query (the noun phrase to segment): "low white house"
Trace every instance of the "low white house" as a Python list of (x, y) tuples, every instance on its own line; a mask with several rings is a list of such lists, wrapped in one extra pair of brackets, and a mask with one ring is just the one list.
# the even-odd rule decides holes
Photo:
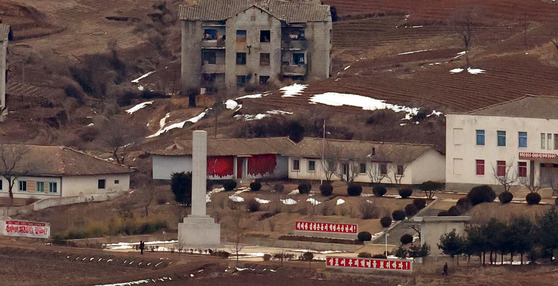
[(445, 182), (445, 156), (431, 145), (422, 144), (400, 143), (362, 141), (313, 138), (305, 138), (287, 153), (289, 156), (288, 175), (290, 179), (325, 180), (338, 180), (343, 179), (349, 181), (368, 183), (419, 184), (427, 181)]
[(130, 184), (130, 176), (132, 172), (129, 168), (99, 159), (76, 150), (62, 146), (47, 146), (4, 144), (0, 146), (0, 192), (0, 196), (9, 197), (9, 182), (6, 177), (16, 178), (12, 189), (15, 198), (26, 198), (30, 197), (39, 198), (80, 196), (87, 195), (112, 193), (129, 190)]
[[(238, 138), (216, 139), (209, 138), (207, 149), (208, 155), (207, 162), (208, 179), (253, 179), (265, 176), (273, 178), (286, 178), (288, 159), (284, 154), (288, 149), (294, 146), (294, 142), (285, 137), (275, 138), (256, 138), (248, 139)], [(152, 156), (153, 179), (170, 180), (173, 172), (192, 172), (192, 140), (183, 140), (161, 149), (150, 152)]]
[(462, 114), (447, 114), (446, 119), (446, 188), (460, 189), (467, 190), (474, 186), (483, 184), (492, 185), (496, 188), (500, 188), (499, 180), (506, 180), (516, 185), (558, 185), (558, 97), (550, 96), (534, 96), (530, 95), (513, 100), (490, 106)]

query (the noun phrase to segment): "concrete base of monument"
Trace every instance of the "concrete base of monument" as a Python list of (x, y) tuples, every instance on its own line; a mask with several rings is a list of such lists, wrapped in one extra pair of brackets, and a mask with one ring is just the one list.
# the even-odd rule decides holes
[(215, 223), (214, 219), (208, 216), (188, 216), (183, 219), (183, 223), (178, 223), (178, 243), (180, 248), (216, 248), (222, 246), (220, 238), (220, 224)]

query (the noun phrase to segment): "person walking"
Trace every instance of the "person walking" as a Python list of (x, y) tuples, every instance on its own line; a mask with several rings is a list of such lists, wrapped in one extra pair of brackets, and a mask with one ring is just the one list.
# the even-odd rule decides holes
[(143, 241), (140, 241), (139, 248), (142, 255), (144, 254), (145, 244)]
[(448, 267), (447, 262), (446, 262), (443, 267), (443, 274), (444, 276), (448, 276)]

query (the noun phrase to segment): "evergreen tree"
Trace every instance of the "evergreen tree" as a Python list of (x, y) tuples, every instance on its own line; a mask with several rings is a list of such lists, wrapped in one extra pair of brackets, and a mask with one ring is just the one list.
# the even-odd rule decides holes
[(187, 206), (191, 206), (192, 186), (192, 176), (191, 172), (186, 173), (184, 172), (177, 173), (171, 173), (171, 189), (175, 197), (176, 201)]

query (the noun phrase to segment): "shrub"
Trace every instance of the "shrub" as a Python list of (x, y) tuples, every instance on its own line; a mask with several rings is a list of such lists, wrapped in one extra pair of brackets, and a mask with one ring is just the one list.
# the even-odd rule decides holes
[(400, 246), (396, 249), (395, 249), (393, 254), (397, 257), (400, 258), (405, 258), (407, 256), (408, 252), (406, 249), (401, 246)]
[(405, 245), (406, 244), (412, 243), (413, 241), (413, 236), (409, 234), (405, 234), (401, 236), (400, 241), (401, 243)]
[(359, 232), (357, 236), (358, 240), (362, 242), (367, 241), (371, 241), (372, 237), (371, 233), (366, 231), (362, 231), (364, 232)]
[(368, 252), (360, 252), (358, 255), (359, 258), (371, 258), (372, 256), (372, 254)]
[(506, 204), (511, 202), (513, 198), (513, 194), (512, 193), (508, 191), (501, 192), (498, 196), (499, 199), (502, 204)]
[(283, 193), (284, 189), (284, 185), (280, 183), (276, 184), (275, 183), (274, 190), (279, 193)]
[(558, 198), (556, 198), (555, 201), (555, 205), (558, 206)]
[(223, 187), (225, 191), (230, 191), (234, 190), (237, 186), (237, 182), (234, 180), (225, 180), (223, 183)]
[(407, 198), (412, 195), (413, 191), (412, 189), (408, 188), (404, 188), (399, 190), (399, 194), (401, 197), (402, 198)]
[(171, 189), (175, 196), (175, 200), (179, 203), (186, 204), (184, 205), (191, 206), (192, 184), (192, 176), (191, 172), (186, 173), (184, 172), (177, 173), (171, 173)]
[(413, 204), (409, 204), (405, 206), (405, 212), (408, 217), (411, 217), (417, 214), (418, 212), (418, 208)]
[(463, 213), (467, 212), (471, 207), (472, 205), (470, 200), (466, 197), (458, 200), (456, 204), (457, 208)]
[(257, 181), (253, 181), (255, 182), (250, 183), (250, 189), (253, 191), (259, 191), (261, 188), (262, 187), (261, 182)]
[(301, 260), (306, 261), (312, 261), (314, 257), (314, 256), (312, 252), (306, 252), (302, 254), (301, 259)]
[(369, 219), (377, 217), (377, 211), (376, 206), (375, 206), (371, 203), (364, 201), (362, 201), (359, 206), (360, 211), (362, 216), (362, 219)]
[(492, 202), (496, 198), (496, 194), (495, 193), (491, 187), (487, 185), (480, 185), (482, 186), (477, 186), (472, 188), (468, 194), (467, 196), (470, 200), (472, 205), (474, 206), (481, 203), (486, 202)]
[(541, 202), (541, 198), (540, 194), (536, 193), (529, 193), (528, 195), (527, 193), (526, 200), (528, 205), (534, 205), (539, 204), (540, 200)]
[(449, 212), (447, 211), (440, 211), (438, 214), (438, 216), (451, 216)]
[(360, 196), (362, 192), (362, 186), (353, 184), (347, 187), (347, 192), (349, 196)]
[(426, 243), (421, 246), (419, 245), (412, 245), (409, 247), (408, 256), (411, 257), (426, 257), (430, 252), (430, 246)]
[(433, 198), (434, 193), (437, 191), (442, 190), (444, 185), (442, 183), (431, 181), (425, 181), (427, 182), (423, 182), (419, 187), (425, 194), (429, 199)]
[(382, 227), (386, 228), (390, 226), (392, 222), (392, 218), (388, 216), (385, 216), (380, 219), (380, 224), (381, 222)]
[(253, 212), (259, 211), (260, 207), (260, 203), (255, 200), (254, 197), (246, 202), (246, 207), (248, 211)]
[(387, 257), (386, 255), (382, 254), (376, 254), (371, 257), (373, 258), (386, 259)]
[(387, 190), (385, 186), (381, 185), (378, 185), (373, 187), (373, 194), (377, 197), (381, 197), (386, 194)]
[(426, 207), (426, 200), (421, 198), (417, 198), (413, 200), (413, 204), (417, 207), (417, 209), (421, 210), (422, 209), (425, 207)]
[(64, 89), (66, 96), (75, 98), (79, 105), (83, 105), (85, 102), (84, 97), (85, 99), (85, 96), (83, 92), (73, 85), (68, 85), (64, 87)]
[(299, 193), (302, 194), (306, 194), (310, 193), (312, 187), (311, 183), (307, 182), (303, 182), (298, 185)]
[(448, 214), (449, 212), (450, 216), (457, 216), (461, 215), (461, 211), (455, 206), (453, 206), (448, 209)]
[(272, 257), (272, 255), (271, 254), (267, 254), (267, 253), (263, 255), (263, 261), (269, 261)]
[(396, 210), (392, 212), (392, 216), (394, 220), (400, 221), (405, 219), (406, 218), (406, 214), (405, 211), (401, 210)]
[(323, 196), (328, 196), (332, 195), (333, 191), (333, 189), (332, 185), (328, 182), (324, 182), (324, 183), (320, 185), (320, 191)]
[(230, 253), (226, 251), (215, 251), (210, 254), (212, 256), (214, 256), (226, 259), (230, 256)]

